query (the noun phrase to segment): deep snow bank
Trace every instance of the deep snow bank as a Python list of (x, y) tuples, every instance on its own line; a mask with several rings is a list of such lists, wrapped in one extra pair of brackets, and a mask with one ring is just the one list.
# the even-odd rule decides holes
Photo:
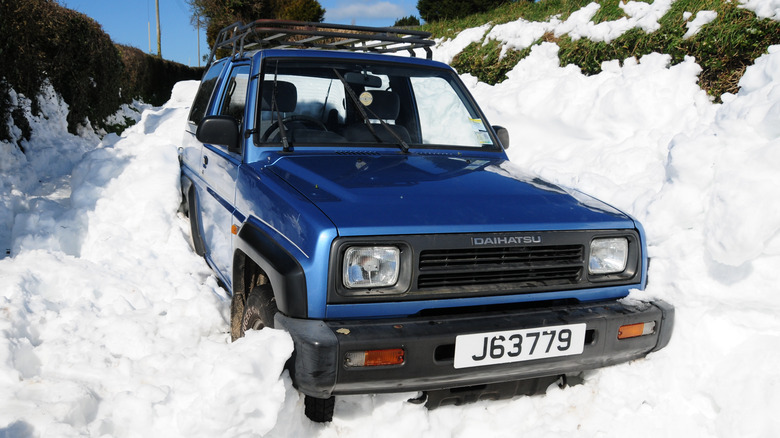
[[(780, 420), (766, 412), (780, 407), (780, 380), (772, 370), (780, 357), (780, 301), (775, 272), (780, 259), (780, 199), (775, 192), (780, 180), (780, 46), (775, 46), (746, 71), (739, 94), (724, 96), (724, 105), (713, 105), (695, 83), (699, 68), (692, 59), (670, 68), (667, 56), (652, 54), (620, 66), (615, 62), (605, 63), (603, 73), (587, 78), (574, 67), (559, 68), (554, 44), (539, 46), (508, 75), (510, 79), (493, 87), (470, 79), (471, 89), (486, 108), (491, 122), (509, 127), (513, 143), (508, 152), (514, 162), (558, 183), (591, 193), (637, 217), (646, 226), (652, 260), (647, 291), (632, 293), (632, 298), (661, 297), (678, 307), (675, 334), (669, 347), (645, 360), (600, 371), (582, 388), (568, 388), (575, 416), (584, 413), (576, 430), (590, 436), (606, 430), (608, 436), (667, 434), (701, 436), (769, 436), (780, 428)], [(532, 412), (539, 416), (556, 406), (540, 402), (544, 407)], [(631, 429), (641, 424), (640, 432)]]
[[(177, 145), (196, 83), (179, 83), (170, 102), (161, 108), (144, 112), (140, 122), (120, 137), (111, 136), (99, 144), (96, 137), (81, 138), (68, 135), (63, 123), (66, 109), (54, 99), (45, 118), (34, 121), (35, 134), (23, 158), (1, 180), (18, 191), (10, 204), (14, 214), (12, 256), (0, 262), (0, 435), (63, 436), (234, 436), (271, 430), (286, 394), (280, 374), (293, 345), (285, 333), (270, 330), (252, 334), (240, 342), (230, 344), (225, 318), (226, 300), (203, 260), (192, 253), (187, 245), (186, 222), (175, 214), (179, 203)], [(232, 403), (256, 398), (257, 393), (264, 395), (257, 404)]]
[(492, 123), (509, 127), (513, 143), (508, 152), (514, 164), (558, 183), (593, 194), (636, 216), (646, 226), (652, 260), (648, 290), (633, 293), (631, 299), (660, 296), (677, 306), (676, 330), (669, 347), (642, 360), (587, 373), (584, 385), (564, 389), (550, 388), (547, 395), (428, 411), (404, 401), (415, 394), (340, 397), (333, 422), (327, 425), (315, 425), (304, 418), (300, 398), (280, 369), (292, 346), (285, 334), (265, 329), (231, 345), (227, 341), (226, 302), (205, 264), (186, 247), (186, 222), (175, 213), (178, 206), (176, 148), (195, 83), (179, 84), (167, 106), (146, 111), (137, 126), (100, 144), (94, 136), (74, 137), (57, 127), (65, 109), (53, 99), (49, 118), (36, 121), (36, 134), (26, 157), (1, 144), (0, 159), (0, 224), (14, 224), (5, 239), (13, 253), (0, 262), (0, 436), (319, 436), (323, 437), (408, 436), (610, 436), (773, 436), (780, 427), (780, 380), (773, 368), (780, 359), (780, 301), (775, 272), (779, 262), (780, 200), (772, 191), (780, 182), (780, 46), (748, 68), (739, 93), (714, 106), (696, 83), (699, 68), (692, 58), (674, 67), (664, 55), (648, 55), (637, 61), (606, 63), (602, 74), (587, 77), (574, 67), (559, 68), (554, 44), (543, 44), (517, 65), (505, 82), (492, 87), (464, 77)]

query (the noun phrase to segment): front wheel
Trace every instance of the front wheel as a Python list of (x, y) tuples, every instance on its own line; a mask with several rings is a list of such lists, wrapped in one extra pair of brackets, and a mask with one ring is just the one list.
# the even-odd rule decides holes
[[(231, 334), (234, 341), (243, 336), (249, 330), (258, 330), (265, 327), (274, 328), (274, 316), (278, 311), (275, 298), (270, 284), (261, 284), (252, 289), (244, 302), (237, 294), (231, 304)], [(306, 395), (304, 399), (305, 409), (305, 414), (311, 421), (323, 423), (332, 421), (335, 403), (335, 397), (332, 396), (326, 399), (320, 399)]]
[(243, 303), (238, 302), (239, 296), (234, 297), (231, 307), (231, 332), (233, 340), (243, 337), (248, 330), (258, 330), (264, 327), (274, 328), (274, 317), (278, 310), (276, 305), (276, 301), (272, 290), (270, 284), (262, 284), (253, 288)]
[(304, 400), (306, 417), (315, 422), (320, 422), (320, 423), (332, 421), (335, 403), (335, 397), (332, 396), (326, 399), (321, 399), (306, 395)]

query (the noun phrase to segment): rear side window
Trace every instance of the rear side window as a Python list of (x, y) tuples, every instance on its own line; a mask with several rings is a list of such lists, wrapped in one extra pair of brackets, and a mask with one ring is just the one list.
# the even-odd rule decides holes
[(215, 63), (209, 68), (202, 79), (200, 86), (193, 102), (189, 118), (190, 122), (197, 124), (202, 120), (205, 115), (220, 74), (225, 65), (227, 58)]

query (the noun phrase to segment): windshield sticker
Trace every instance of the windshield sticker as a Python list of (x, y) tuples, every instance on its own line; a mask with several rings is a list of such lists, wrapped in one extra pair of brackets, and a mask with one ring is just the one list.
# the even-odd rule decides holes
[(477, 139), (480, 144), (493, 144), (491, 139), (483, 122), (481, 119), (475, 119), (469, 118), (473, 130)]
[(364, 92), (360, 94), (359, 99), (361, 103), (365, 106), (370, 106), (373, 102), (373, 97), (371, 93), (367, 91), (364, 91)]

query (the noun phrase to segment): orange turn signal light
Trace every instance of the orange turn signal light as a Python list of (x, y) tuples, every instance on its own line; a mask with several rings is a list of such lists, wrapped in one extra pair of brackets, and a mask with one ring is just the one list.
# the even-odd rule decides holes
[(641, 323), (626, 325), (621, 326), (618, 331), (618, 339), (625, 339), (637, 337), (645, 335), (654, 334), (656, 322), (652, 321), (651, 322)]
[(350, 367), (384, 366), (391, 365), (399, 365), (404, 363), (405, 359), (405, 351), (401, 348), (374, 350), (351, 352), (347, 353), (345, 359), (345, 366)]

